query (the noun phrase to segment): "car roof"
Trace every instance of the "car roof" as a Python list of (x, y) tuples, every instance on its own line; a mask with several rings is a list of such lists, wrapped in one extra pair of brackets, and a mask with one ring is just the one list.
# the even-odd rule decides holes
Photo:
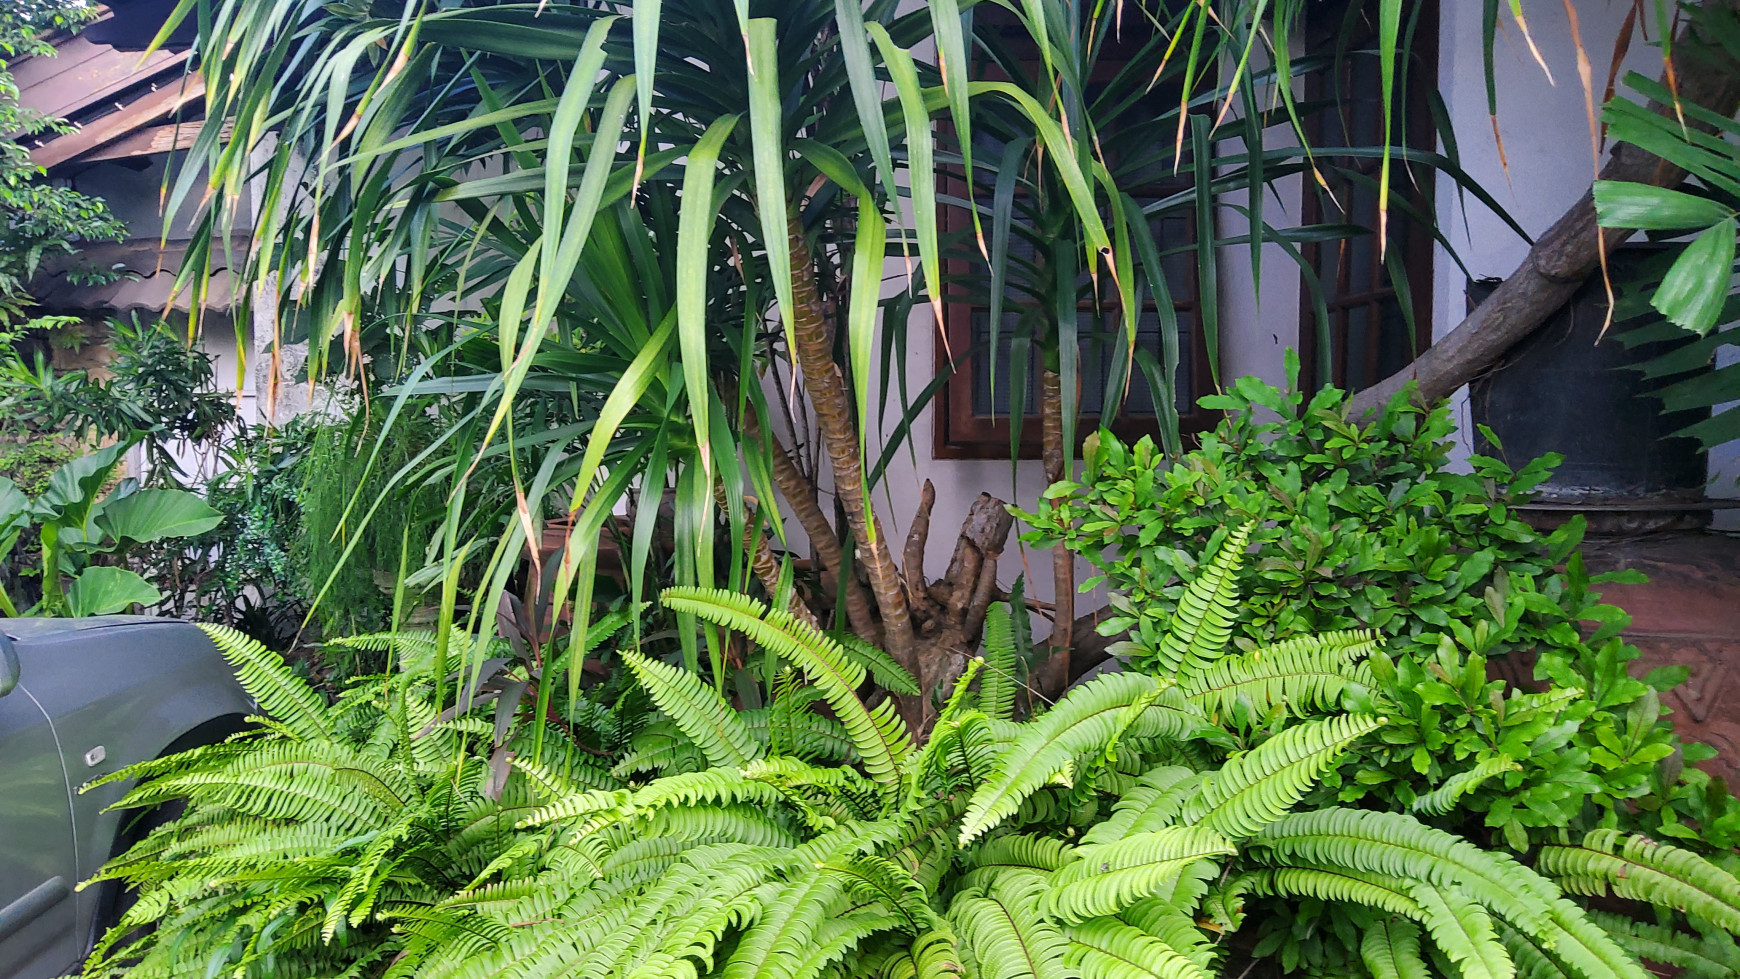
[(142, 615), (111, 615), (79, 618), (0, 618), (0, 633), (15, 641), (23, 642), (52, 640), (63, 636), (94, 630), (145, 626), (190, 625), (179, 619)]

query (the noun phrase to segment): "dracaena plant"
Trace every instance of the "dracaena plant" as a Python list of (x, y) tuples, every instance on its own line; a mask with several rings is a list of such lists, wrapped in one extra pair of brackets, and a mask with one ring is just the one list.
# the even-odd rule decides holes
[[(1693, 235), (1692, 240), (1667, 257), (1643, 264), (1644, 287), (1623, 289), (1612, 313), (1618, 321), (1653, 311), (1661, 318), (1618, 333), (1617, 340), (1627, 345), (1667, 343), (1668, 350), (1639, 365), (1644, 376), (1654, 382), (1663, 411), (1710, 409), (1712, 415), (1675, 434), (1697, 437), (1706, 447), (1722, 446), (1740, 436), (1740, 417), (1732, 413), (1733, 394), (1738, 390), (1733, 367), (1716, 366), (1734, 344), (1733, 324), (1740, 319), (1740, 302), (1730, 293), (1740, 218), (1740, 152), (1734, 146), (1740, 123), (1694, 105), (1688, 109), (1696, 123), (1714, 130), (1708, 135), (1655, 115), (1639, 102), (1660, 99), (1674, 105), (1675, 95), (1659, 83), (1634, 73), (1625, 80), (1632, 92), (1610, 100), (1603, 115), (1612, 138), (1644, 146), (1688, 175), (1681, 187), (1667, 188), (1625, 181), (1597, 180), (1592, 193), (1602, 227), (1642, 230), (1661, 240)], [(1707, 40), (1731, 55), (1740, 51), (1740, 22), (1729, 12), (1697, 11), (1694, 15)]]
[[(960, 5), (946, 1), (903, 15), (887, 0), (870, 3), (500, 3), (333, 5), (314, 10), (295, 0), (251, 0), (238, 4), (183, 3), (182, 16), (198, 8), (210, 113), (239, 120), (233, 139), (208, 126), (190, 155), (209, 165), (212, 187), (239, 186), (241, 148), (274, 145), (247, 275), (273, 291), (287, 342), (308, 338), (315, 376), (329, 363), (401, 380), (400, 399), (461, 397), (449, 434), (402, 477), (441, 479), (453, 506), (436, 539), (441, 568), (482, 556), (480, 609), (494, 609), (519, 542), (554, 512), (574, 521), (553, 592), (586, 629), (600, 538), (625, 498), (639, 503), (641, 525), (625, 539), (633, 590), (642, 589), (662, 490), (673, 488), (674, 580), (743, 589), (757, 569), (778, 568), (739, 543), (745, 533), (783, 537), (778, 512), (744, 502), (784, 497), (819, 554), (823, 600), (932, 689), (942, 655), (968, 643), (983, 607), (921, 644), (918, 622), (936, 611), (901, 577), (866, 481), (880, 284), (889, 255), (910, 255), (921, 288), (940, 311), (941, 259), (932, 122), (946, 114), (970, 147), (970, 99), (1003, 98), (1034, 130), (1085, 228), (1082, 265), (1132, 264), (1131, 245), (1102, 219), (1091, 142), (1023, 91), (970, 85)], [(688, 621), (680, 632), (689, 667), (724, 672), (721, 637)], [(223, 226), (227, 193), (205, 194), (189, 166), (171, 197), (206, 201), (205, 225)], [(825, 465), (846, 518), (837, 528), (817, 502)], [(728, 531), (734, 561), (716, 568), (713, 537)], [(916, 61), (911, 49), (933, 39), (938, 67)], [(901, 708), (920, 724), (926, 698), (910, 696)], [(847, 562), (856, 553), (867, 576), (862, 584)], [(914, 205), (900, 220), (902, 184)]]
[[(1297, 805), (1342, 752), (1384, 726), (1384, 717), (1333, 709), (1369, 676), (1361, 660), (1380, 654), (1371, 634), (1342, 632), (1243, 654), (1225, 649), (1236, 599), (1224, 572), (1198, 579), (1168, 644), (1179, 664), (1176, 679), (1108, 673), (1019, 722), (1013, 621), (1004, 605), (993, 611), (989, 648), (955, 686), (927, 742), (915, 743), (890, 701), (861, 698), (873, 654), (837, 642), (792, 615), (730, 592), (668, 589), (663, 603), (739, 633), (781, 660), (785, 695), (763, 714), (743, 715), (689, 671), (624, 650), (621, 656), (659, 713), (633, 735), (616, 773), (552, 738), (542, 755), (512, 726), (434, 700), (432, 637), (390, 637), (406, 672), (358, 685), (329, 707), (257, 644), (219, 628), (210, 632), (273, 718), (261, 732), (114, 775), (147, 778), (122, 805), (145, 807), (185, 797), (190, 807), (103, 872), (138, 888), (138, 900), (87, 969), (87, 975), (173, 975), (190, 968), (258, 976), (1097, 976), (1193, 979), (1245, 969), (1241, 925), (1260, 922), (1255, 900), (1364, 908), (1372, 925), (1357, 950), (1375, 977), (1429, 975), (1431, 961), (1466, 976), (1533, 974), (1644, 979), (1640, 964), (1539, 871), (1402, 814)], [(1624, 895), (1725, 922), (1740, 884), (1695, 856), (1609, 832), (1542, 855), (1541, 867), (1581, 892), (1613, 885)], [(1287, 722), (1253, 727), (1238, 718), (1276, 710)], [(515, 745), (505, 768), (490, 744)]]
[[(1155, 245), (1151, 217), (1183, 210), (1211, 216), (1220, 197), (1246, 195), (1309, 164), (1299, 148), (1264, 149), (1264, 123), (1300, 118), (1285, 57), (1305, 0), (1189, 4), (1028, 0), (1021, 3), (756, 1), (351, 3), (310, 6), (297, 0), (188, 1), (177, 10), (199, 20), (209, 119), (235, 119), (231, 132), (203, 128), (170, 201), (203, 201), (201, 225), (216, 234), (262, 158), (268, 199), (256, 210), (246, 276), (274, 299), (281, 342), (310, 341), (309, 371), (400, 382), (391, 416), (434, 408), (446, 435), (394, 480), (435, 482), (451, 504), (424, 582), (470, 561), (478, 616), (496, 608), (521, 542), (554, 515), (573, 520), (553, 590), (557, 612), (572, 607), (584, 634), (602, 535), (618, 534), (632, 601), (644, 595), (668, 538), (672, 582), (764, 591), (789, 605), (776, 556), (744, 540), (782, 541), (793, 519), (815, 549), (814, 573), (796, 591), (819, 619), (839, 618), (919, 679), (900, 707), (915, 728), (975, 640), (986, 602), (961, 612), (933, 599), (914, 561), (886, 540), (894, 522), (870, 492), (936, 382), (876, 439), (904, 381), (905, 311), (927, 301), (941, 315), (944, 265), (937, 164), (977, 177), (1009, 175), (961, 202), (972, 221), (971, 261), (998, 271), (1012, 235), (1046, 242), (1057, 288), (1022, 300), (1029, 320), (1073, 304), (1077, 271), (1121, 310), (1128, 371), (1142, 290), (1164, 291), (1160, 254), (1191, 246), (1214, 280), (1211, 221), (1198, 242)], [(1181, 188), (1143, 214), (1123, 183), (1181, 156), (1130, 150), (1100, 128), (1125, 125), (1134, 144), (1148, 127), (1192, 134), (1197, 152)], [(1151, 38), (1105, 98), (1088, 97), (1101, 46), (1123, 29)], [(1045, 67), (1002, 82), (974, 76), (1012, 31)], [(720, 633), (684, 621), (685, 665), (721, 676), (729, 658)], [(876, 334), (885, 262), (904, 258), (910, 286)], [(1122, 105), (1160, 73), (1181, 93), (1176, 105)], [(1172, 403), (1171, 360), (1148, 361), (1161, 404)], [(1263, 67), (1261, 21), (1271, 12), (1281, 65)], [(1010, 148), (999, 160), (973, 150), (978, 126)], [(1069, 381), (1076, 349), (1042, 329)], [(944, 592), (988, 595), (994, 582), (946, 581)], [(1067, 435), (1074, 410), (1058, 399), (1049, 427)], [(843, 511), (837, 521), (817, 488), (829, 484)], [(1255, 200), (1253, 246), (1270, 236)], [(200, 283), (198, 253), (183, 268), (190, 288)], [(671, 534), (656, 527), (668, 491)], [(1284, 107), (1264, 112), (1258, 86)], [(995, 5), (1004, 26), (980, 30)], [(631, 503), (630, 527), (611, 518)]]

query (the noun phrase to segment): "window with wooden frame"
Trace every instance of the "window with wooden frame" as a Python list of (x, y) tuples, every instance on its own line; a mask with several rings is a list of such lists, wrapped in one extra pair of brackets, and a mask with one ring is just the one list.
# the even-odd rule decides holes
[[(1379, 156), (1335, 156), (1334, 147), (1382, 147), (1384, 140), (1380, 59), (1376, 42), (1377, 0), (1332, 0), (1311, 8), (1307, 30), (1308, 54), (1324, 56), (1332, 67), (1306, 76), (1305, 98), (1333, 103), (1307, 120), (1306, 132), (1329, 188), (1306, 178), (1302, 214), (1304, 224), (1353, 224), (1365, 233), (1304, 245), (1303, 255), (1321, 289), (1322, 309), (1316, 304), (1309, 279), (1302, 281), (1299, 344), (1303, 385), (1314, 389), (1326, 382), (1350, 392), (1365, 388), (1400, 370), (1432, 342), (1433, 248), (1432, 169), (1393, 159), (1387, 254), (1379, 249)], [(1400, 62), (1395, 77), (1395, 144), (1430, 152), (1437, 143), (1431, 100), (1436, 89), (1439, 15), (1438, 0), (1412, 0), (1404, 5)]]
[[(953, 360), (955, 371), (937, 393), (933, 453), (935, 458), (1008, 458), (1011, 438), (1010, 414), (1016, 385), (1010, 367), (1023, 340), (1017, 336), (1023, 302), (1033, 302), (1015, 291), (1007, 291), (995, 358), (990, 353), (990, 309), (983, 296), (967, 299), (960, 290), (946, 293), (936, 351), (939, 372)], [(1188, 249), (1195, 240), (1195, 218), (1187, 212), (1169, 211), (1149, 223), (1162, 256), (1178, 330), (1176, 400), (1181, 432), (1188, 435), (1211, 429), (1220, 416), (1195, 404), (1212, 389), (1212, 374), (1198, 317), (1199, 297), (1195, 257)], [(1103, 269), (1097, 297), (1083, 272), (1078, 278), (1083, 298), (1076, 303), (1079, 359), (1078, 439), (1101, 426), (1107, 384), (1125, 351), (1122, 339), (1123, 311)], [(1131, 373), (1127, 398), (1108, 427), (1122, 439), (1159, 435), (1159, 424), (1153, 391), (1139, 365)], [(1041, 456), (1040, 359), (1035, 351), (1023, 386), (1023, 420), (1017, 457), (1027, 459)], [(1162, 319), (1153, 295), (1144, 288), (1137, 318), (1136, 348), (1157, 365), (1162, 359)], [(1145, 205), (1189, 188), (1191, 181), (1187, 164), (1176, 178), (1171, 166), (1155, 167), (1152, 178), (1136, 181), (1130, 190), (1131, 197)], [(1126, 39), (1103, 50), (1090, 77), (1090, 86), (1104, 83), (1126, 65), (1141, 39)], [(963, 207), (948, 207), (942, 216), (942, 230), (970, 243), (973, 223)], [(1101, 129), (1101, 147), (1109, 156), (1117, 153), (1120, 142), (1152, 141), (1154, 134)], [(982, 261), (958, 260), (946, 262), (945, 275), (958, 280), (984, 276)], [(1010, 241), (1011, 263), (1042, 261), (1033, 242)], [(1176, 107), (1179, 92), (1162, 84), (1144, 97), (1156, 106)], [(958, 199), (966, 197), (966, 184), (958, 172), (942, 174), (941, 190)], [(998, 159), (1000, 144), (984, 144), (975, 132), (975, 160)], [(1009, 14), (987, 3), (974, 10), (981, 22)], [(992, 189), (981, 181), (974, 192), (982, 205), (991, 198)], [(984, 77), (1000, 77), (993, 71), (980, 70)]]

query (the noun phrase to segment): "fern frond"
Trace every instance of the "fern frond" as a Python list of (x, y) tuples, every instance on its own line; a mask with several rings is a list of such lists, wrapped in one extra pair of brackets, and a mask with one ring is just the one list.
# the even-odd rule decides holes
[(796, 965), (805, 957), (831, 907), (845, 894), (846, 882), (842, 876), (829, 873), (809, 873), (781, 887), (765, 901), (762, 914), (740, 939), (735, 951), (720, 973), (722, 979), (792, 979)]
[(947, 914), (960, 938), (961, 947), (975, 961), (978, 975), (1018, 979), (1065, 979), (1068, 943), (1061, 931), (1040, 912), (1046, 885), (1043, 876), (1030, 872), (1006, 872), (998, 875), (983, 890), (969, 890), (956, 897)]
[(643, 773), (675, 774), (703, 770), (708, 767), (705, 755), (696, 744), (667, 719), (661, 719), (651, 723), (635, 733), (630, 743), (630, 749), (611, 769), (611, 774), (618, 779), (628, 779)]
[(1237, 573), (1244, 559), (1252, 524), (1232, 529), (1212, 560), (1205, 554), (1197, 575), (1185, 588), (1168, 629), (1155, 651), (1157, 671), (1187, 679), (1201, 675), (1223, 654), (1228, 644), (1235, 619), (1238, 593)]
[(1668, 926), (1636, 920), (1622, 915), (1604, 912), (1590, 912), (1591, 919), (1611, 935), (1624, 948), (1640, 959), (1681, 970), (1681, 979), (1732, 979), (1740, 974), (1740, 947), (1731, 934), (1719, 930), (1697, 936)]
[(1412, 895), (1407, 882), (1398, 878), (1346, 869), (1326, 869), (1314, 867), (1284, 866), (1247, 872), (1239, 880), (1237, 891), (1266, 895), (1315, 898), (1319, 900), (1362, 905), (1421, 921), (1424, 913)]
[(1304, 716), (1304, 708), (1328, 709), (1334, 707), (1349, 684), (1369, 683), (1370, 669), (1355, 665), (1379, 646), (1377, 634), (1369, 630), (1348, 630), (1292, 638), (1242, 655), (1226, 657), (1187, 677), (1179, 686), (1184, 695), (1211, 716), (1229, 714), (1241, 700), (1249, 704), (1255, 716), (1265, 716), (1277, 705), (1288, 704), (1296, 716)]
[[(405, 673), (426, 674), (432, 667), (438, 644), (436, 634), (431, 630), (402, 630), (394, 632), (382, 632), (346, 637), (337, 637), (325, 640), (325, 644), (363, 651), (389, 653), (397, 662), (397, 668)], [(449, 649), (456, 650), (467, 648), (475, 638), (456, 626), (449, 632)]]
[(1388, 920), (1376, 922), (1367, 929), (1361, 940), (1359, 950), (1361, 958), (1374, 979), (1432, 979), (1432, 973), (1421, 955), (1418, 928), (1410, 922)]
[(603, 813), (615, 813), (625, 815), (630, 811), (630, 793), (626, 790), (601, 791), (597, 790), (588, 790), (566, 797), (546, 806), (539, 807), (519, 820), (515, 827), (521, 829)]
[(1212, 972), (1216, 964), (1218, 947), (1210, 942), (1194, 918), (1170, 902), (1159, 898), (1151, 898), (1139, 902), (1118, 914), (1120, 920), (1161, 941), (1190, 960), (1203, 970)]
[(1549, 949), (1500, 919), (1496, 924), (1499, 935), (1516, 968), (1519, 979), (1574, 979), (1574, 973), (1555, 960)]
[(1281, 732), (1250, 751), (1234, 755), (1205, 779), (1200, 793), (1185, 805), (1179, 817), (1184, 823), (1200, 823), (1234, 840), (1248, 837), (1286, 813), (1354, 741), (1384, 724), (1386, 719), (1367, 715), (1341, 715), (1284, 728)]
[(1085, 979), (1210, 979), (1209, 975), (1188, 957), (1158, 939), (1122, 922), (1108, 918), (1095, 918), (1064, 929), (1070, 943), (1066, 962)]
[(694, 673), (651, 659), (629, 650), (622, 650), (621, 656), (650, 694), (657, 705), (703, 752), (710, 763), (716, 766), (741, 767), (761, 755), (761, 747), (725, 700)]
[(754, 737), (771, 751), (777, 741), (777, 753), (799, 756), (808, 760), (844, 763), (855, 761), (857, 757), (851, 739), (838, 721), (806, 711), (788, 712), (775, 719), (773, 710), (761, 708), (737, 712), (739, 718)]
[(1046, 874), (1058, 869), (1071, 859), (1071, 848), (1061, 840), (1051, 836), (1012, 834), (988, 839), (968, 849), (958, 852), (957, 858), (962, 868), (968, 872), (987, 870), (999, 872), (1006, 870), (1030, 870)]
[(830, 631), (826, 635), (840, 646), (846, 657), (866, 670), (877, 685), (883, 689), (897, 694), (916, 695), (920, 692), (917, 680), (884, 650), (851, 633), (842, 631)]
[(713, 623), (742, 633), (769, 651), (797, 665), (818, 688), (851, 737), (868, 775), (889, 788), (898, 784), (900, 764), (910, 750), (910, 738), (891, 701), (885, 701), (873, 709), (866, 708), (855, 692), (865, 679), (866, 669), (845, 655), (837, 642), (783, 610), (770, 610), (750, 597), (723, 590), (690, 588), (670, 588), (661, 593), (661, 602), (674, 611), (688, 612)]
[(1465, 979), (1512, 979), (1515, 973), (1514, 965), (1494, 930), (1492, 921), (1483, 907), (1458, 888), (1440, 889), (1429, 884), (1415, 883), (1410, 890), (1423, 912), (1424, 922), (1436, 946), (1458, 966)]
[(1151, 832), (1172, 825), (1186, 802), (1198, 792), (1203, 775), (1183, 766), (1169, 765), (1155, 768), (1141, 775), (1133, 785), (1121, 795), (1110, 816), (1091, 827), (1082, 839), (1086, 843), (1108, 843), (1135, 833)]
[(963, 846), (1017, 810), (1021, 802), (1084, 753), (1104, 754), (1110, 747), (1110, 738), (1130, 723), (1127, 712), (1141, 713), (1161, 690), (1161, 681), (1136, 673), (1105, 674), (1074, 690), (1040, 719), (1023, 726), (1021, 734), (1000, 756), (996, 772), (972, 794), (958, 837)]
[(1410, 808), (1413, 812), (1436, 816), (1447, 814), (1461, 797), (1489, 779), (1510, 772), (1521, 770), (1521, 766), (1506, 755), (1502, 754), (1481, 762), (1469, 770), (1453, 774), (1435, 789), (1415, 799)]
[(1176, 826), (1150, 833), (1140, 834), (1112, 843), (1077, 847), (1074, 860), (1052, 874), (1047, 891), (1046, 911), (1050, 915), (1071, 922), (1116, 913), (1171, 886), (1191, 865), (1236, 852), (1233, 846), (1218, 833), (1204, 826)]
[(936, 915), (930, 905), (928, 892), (908, 871), (886, 858), (873, 854), (867, 854), (842, 864), (825, 864), (817, 869), (839, 875), (845, 880), (850, 897), (861, 905), (878, 903), (902, 918), (907, 933), (918, 935), (934, 927)]
[(854, 912), (825, 921), (814, 936), (804, 959), (794, 971), (797, 976), (822, 976), (874, 936), (885, 934), (898, 935), (904, 921), (902, 917), (878, 908), (873, 908)]
[(1017, 654), (1012, 613), (1008, 602), (996, 602), (987, 608), (983, 629), (982, 647), (985, 664), (979, 686), (979, 707), (987, 716), (1001, 720), (1012, 720), (1014, 711), (1016, 684)]
[(1570, 892), (1602, 897), (1610, 890), (1617, 896), (1673, 908), (1704, 919), (1731, 932), (1740, 932), (1740, 879), (1694, 853), (1640, 836), (1629, 836), (1615, 830), (1601, 829), (1589, 832), (1580, 845), (1548, 845), (1540, 848), (1538, 867)]
[(1329, 868), (1345, 868), (1427, 882), (1439, 887), (1460, 886), (1474, 899), (1512, 923), (1524, 934), (1553, 948), (1558, 957), (1590, 979), (1646, 979), (1644, 971), (1545, 878), (1500, 853), (1480, 850), (1466, 841), (1401, 814), (1330, 808), (1284, 816), (1245, 843), (1258, 857), (1272, 855)]
[(279, 655), (240, 631), (222, 625), (200, 624), (201, 628), (236, 672), (237, 679), (264, 710), (298, 738), (312, 740), (329, 737), (331, 733), (326, 723), (326, 703), (316, 691), (291, 671)]
[(952, 932), (944, 925), (915, 939), (883, 968), (881, 975), (889, 979), (960, 979), (966, 974)]

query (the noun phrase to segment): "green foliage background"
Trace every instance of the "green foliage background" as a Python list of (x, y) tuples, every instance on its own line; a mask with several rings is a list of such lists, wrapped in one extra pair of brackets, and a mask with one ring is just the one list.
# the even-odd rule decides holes
[[(1255, 557), (1239, 577), (1243, 594), (1233, 641), (1249, 647), (1323, 630), (1369, 626), (1386, 635), (1395, 666), (1377, 665), (1374, 689), (1393, 721), (1329, 785), (1341, 801), (1411, 808), (1455, 780), (1456, 820), (1475, 823), (1518, 852), (1567, 827), (1624, 826), (1714, 852), (1734, 846), (1740, 814), (1726, 786), (1684, 763), (1713, 757), (1713, 748), (1677, 741), (1657, 695), (1686, 678), (1684, 667), (1663, 668), (1637, 679), (1627, 672), (1638, 651), (1618, 636), (1629, 617), (1598, 599), (1601, 582), (1634, 577), (1587, 574), (1579, 551), (1581, 520), (1544, 535), (1523, 521), (1514, 506), (1549, 475), (1553, 458), (1540, 459), (1514, 471), (1497, 459), (1474, 456), (1467, 474), (1447, 469), (1454, 428), (1446, 406), (1420, 407), (1404, 392), (1367, 424), (1349, 419), (1345, 394), (1329, 388), (1307, 399), (1247, 377), (1210, 402), (1230, 417), (1194, 451), (1169, 465), (1146, 440), (1130, 447), (1101, 432), (1081, 483), (1056, 485), (1031, 521), (1036, 544), (1063, 539), (1098, 568), (1119, 614), (1103, 628), (1132, 634), (1119, 651), (1138, 669), (1159, 667), (1160, 642), (1201, 549), (1218, 545), (1232, 527), (1254, 522)], [(1530, 656), (1535, 693), (1513, 690), (1488, 672), (1490, 658)]]

